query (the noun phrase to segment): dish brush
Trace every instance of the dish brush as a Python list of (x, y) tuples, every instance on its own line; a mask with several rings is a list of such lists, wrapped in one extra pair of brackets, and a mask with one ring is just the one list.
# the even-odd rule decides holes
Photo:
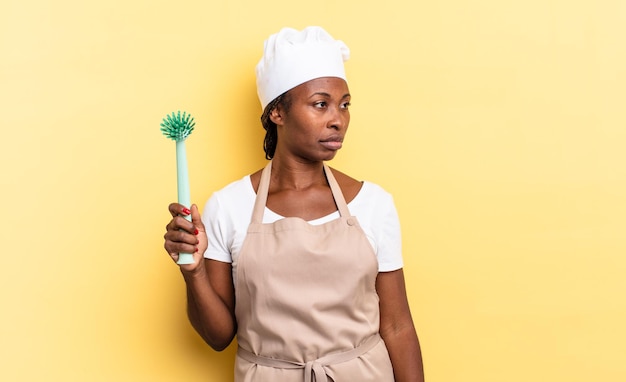
[[(187, 161), (185, 143), (185, 139), (190, 135), (193, 130), (195, 125), (194, 119), (189, 113), (179, 111), (176, 113), (173, 112), (165, 117), (160, 125), (160, 129), (163, 134), (176, 142), (177, 183), (178, 199), (178, 203), (190, 209), (191, 202)], [(177, 264), (193, 264), (193, 254), (185, 253), (180, 253)], [(186, 214), (185, 219), (191, 222), (191, 216)]]

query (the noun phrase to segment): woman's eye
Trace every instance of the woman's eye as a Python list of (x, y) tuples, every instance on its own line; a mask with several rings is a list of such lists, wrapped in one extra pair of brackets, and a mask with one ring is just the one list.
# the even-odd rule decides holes
[(314, 105), (314, 106), (319, 108), (323, 108), (327, 106), (327, 103), (324, 101), (319, 101), (321, 102), (316, 102)]
[(346, 102), (344, 103), (340, 106), (344, 109), (348, 109), (351, 105), (351, 103), (350, 102)]

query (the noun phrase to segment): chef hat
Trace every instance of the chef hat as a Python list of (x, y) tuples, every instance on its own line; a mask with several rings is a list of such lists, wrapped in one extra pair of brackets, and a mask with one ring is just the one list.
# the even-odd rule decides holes
[(284, 28), (277, 33), (270, 36), (265, 42), (263, 56), (256, 67), (257, 91), (263, 109), (274, 99), (285, 92), (303, 83), (316, 78), (325, 77), (338, 77), (346, 80), (343, 62), (349, 60), (349, 49), (341, 40), (336, 40), (321, 27), (311, 26), (300, 31), (290, 28)]

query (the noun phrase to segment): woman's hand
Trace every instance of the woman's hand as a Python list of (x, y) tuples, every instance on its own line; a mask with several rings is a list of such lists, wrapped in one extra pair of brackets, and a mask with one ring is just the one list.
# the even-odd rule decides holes
[[(201, 220), (200, 214), (195, 204), (189, 209), (178, 203), (173, 203), (169, 205), (169, 211), (172, 216), (172, 220), (167, 224), (166, 228), (164, 248), (175, 263), (179, 259), (179, 253), (192, 253), (194, 261), (192, 264), (188, 264), (180, 265), (181, 271), (193, 273), (204, 269), (203, 255), (208, 246), (205, 227)], [(192, 221), (190, 222), (183, 217), (191, 215)]]

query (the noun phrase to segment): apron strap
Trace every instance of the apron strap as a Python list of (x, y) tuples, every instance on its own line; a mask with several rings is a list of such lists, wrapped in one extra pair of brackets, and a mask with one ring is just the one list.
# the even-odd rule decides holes
[(346, 203), (345, 199), (341, 190), (329, 166), (324, 162), (324, 168), (325, 174), (333, 195), (335, 202), (338, 209), (341, 217), (349, 217), (351, 216)]
[(381, 336), (377, 333), (366, 340), (360, 345), (350, 350), (343, 352), (330, 354), (306, 363), (290, 361), (266, 357), (255, 354), (239, 346), (237, 351), (237, 355), (247, 361), (259, 365), (269, 367), (285, 369), (304, 369), (304, 382), (328, 382), (328, 371), (326, 367), (335, 364), (346, 362), (357, 358), (365, 354), (374, 348), (381, 340)]
[[(271, 174), (271, 170), (272, 160), (265, 167), (262, 172), (251, 220), (252, 223), (262, 223), (265, 208), (267, 200), (268, 193)], [(340, 215), (342, 217), (349, 217), (351, 216), (342, 192), (329, 166), (325, 162), (323, 165), (324, 172)]]
[(262, 222), (267, 199), (268, 194), (271, 171), (272, 160), (265, 167), (262, 172), (260, 181), (258, 189), (252, 216), (251, 223), (256, 223), (261, 224)]

